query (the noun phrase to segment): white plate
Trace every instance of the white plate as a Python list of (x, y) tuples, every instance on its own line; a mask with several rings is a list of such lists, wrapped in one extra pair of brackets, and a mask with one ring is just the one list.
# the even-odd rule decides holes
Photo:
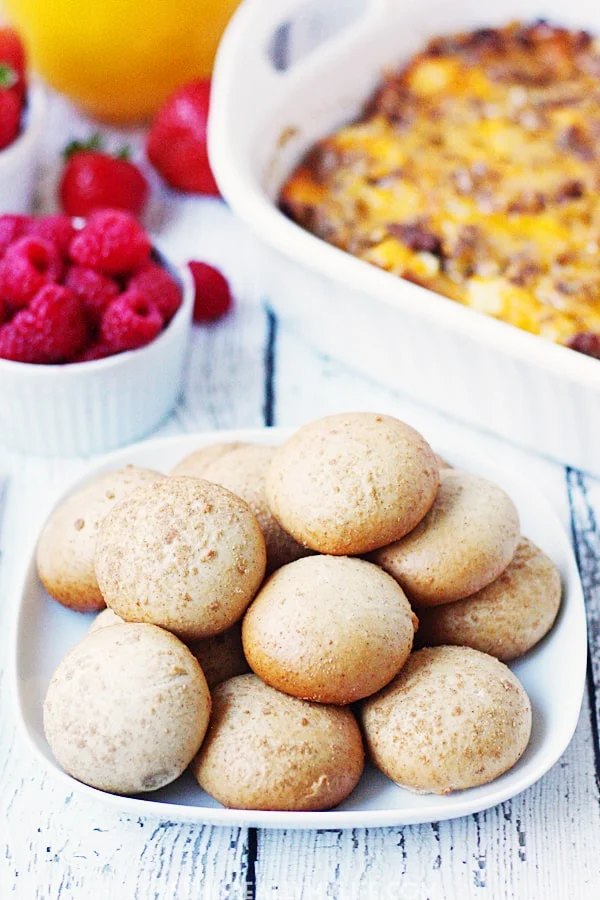
[[(510, 798), (534, 783), (554, 764), (566, 748), (576, 727), (584, 686), (586, 660), (586, 628), (584, 604), (577, 567), (569, 541), (555, 513), (542, 495), (522, 478), (500, 468), (476, 452), (476, 434), (470, 441), (470, 451), (435, 441), (435, 435), (428, 434), (436, 449), (452, 462), (494, 480), (508, 491), (518, 507), (523, 531), (549, 554), (561, 571), (564, 593), (562, 608), (552, 632), (526, 656), (511, 665), (530, 696), (533, 707), (533, 731), (528, 749), (514, 768), (490, 784), (445, 796), (417, 795), (399, 788), (378, 772), (368, 768), (355, 792), (334, 811), (318, 812), (245, 811), (224, 809), (201, 790), (188, 773), (163, 790), (137, 797), (111, 795), (77, 782), (62, 771), (55, 761), (45, 739), (42, 724), (42, 703), (51, 674), (63, 656), (85, 633), (93, 617), (65, 609), (48, 597), (37, 578), (35, 563), (35, 540), (31, 543), (18, 584), (12, 640), (12, 665), (17, 713), (24, 734), (43, 766), (64, 782), (64, 789), (99, 799), (130, 816), (154, 815), (162, 818), (211, 824), (285, 828), (340, 828), (397, 825), (438, 821), (479, 811)], [(146, 442), (112, 454), (69, 487), (67, 494), (96, 474), (130, 463), (168, 471), (179, 459), (196, 448), (220, 441), (279, 443), (291, 433), (277, 428), (188, 435)]]

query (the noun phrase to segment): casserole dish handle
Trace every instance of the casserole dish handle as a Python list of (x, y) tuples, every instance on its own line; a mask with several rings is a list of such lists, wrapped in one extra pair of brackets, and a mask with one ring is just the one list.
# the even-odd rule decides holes
[[(245, 0), (234, 14), (221, 41), (215, 67), (218, 71), (218, 85), (227, 85), (228, 92), (235, 88), (251, 92), (253, 96), (268, 97), (271, 103), (292, 74), (308, 65), (317, 64), (323, 50), (330, 61), (338, 40), (346, 53), (355, 31), (357, 36), (363, 35), (365, 29), (382, 18), (396, 0), (336, 0), (332, 4), (318, 0)], [(238, 78), (240, 67), (244, 72), (243, 78)]]

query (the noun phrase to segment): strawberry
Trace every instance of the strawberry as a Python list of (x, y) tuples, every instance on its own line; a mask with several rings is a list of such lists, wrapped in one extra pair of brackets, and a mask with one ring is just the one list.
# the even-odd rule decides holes
[(24, 97), (26, 86), (26, 57), (23, 44), (17, 33), (9, 27), (0, 27), (0, 83), (3, 87), (11, 89), (22, 101)]
[(148, 196), (148, 183), (139, 168), (128, 159), (126, 150), (115, 156), (110, 155), (103, 151), (99, 136), (95, 135), (87, 142), (72, 142), (65, 150), (66, 163), (60, 180), (59, 191), (62, 206), (65, 212), (73, 216), (86, 216), (95, 210), (103, 208), (113, 208), (125, 210), (137, 216), (141, 214)]
[(26, 58), (23, 43), (15, 30), (9, 27), (0, 27), (0, 63), (10, 66), (21, 79), (25, 80)]
[(219, 196), (219, 191), (209, 165), (206, 143), (207, 124), (209, 108), (210, 82), (205, 79), (188, 83), (171, 94), (159, 110), (151, 126), (147, 143), (147, 155), (153, 165), (171, 187), (187, 192)]

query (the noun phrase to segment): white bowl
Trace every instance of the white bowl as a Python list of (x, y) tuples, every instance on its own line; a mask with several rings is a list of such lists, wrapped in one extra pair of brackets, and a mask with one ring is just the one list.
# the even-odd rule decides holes
[[(432, 429), (425, 435), (438, 452), (454, 464), (480, 474), (504, 487), (517, 505), (523, 531), (551, 557), (559, 569), (563, 585), (563, 601), (559, 615), (550, 633), (524, 656), (509, 664), (532, 698), (533, 726), (530, 744), (516, 765), (491, 783), (445, 796), (416, 794), (397, 786), (369, 765), (356, 790), (335, 810), (320, 812), (284, 812), (225, 809), (201, 789), (189, 773), (159, 791), (135, 797), (118, 796), (100, 791), (72, 779), (59, 767), (45, 739), (42, 717), (43, 700), (53, 671), (70, 648), (85, 634), (94, 616), (67, 609), (49, 598), (38, 579), (35, 560), (38, 533), (51, 510), (40, 510), (32, 520), (31, 544), (23, 547), (21, 560), (12, 560), (18, 568), (14, 597), (9, 597), (11, 618), (8, 672), (16, 705), (16, 718), (29, 749), (34, 753), (42, 773), (49, 772), (61, 782), (65, 795), (74, 792), (85, 798), (103, 802), (110, 809), (126, 816), (152, 816), (165, 820), (228, 826), (284, 828), (355, 828), (434, 822), (477, 812), (511, 798), (541, 778), (564, 752), (576, 727), (585, 684), (586, 656), (586, 617), (579, 575), (570, 541), (552, 506), (534, 486), (527, 470), (518, 474), (498, 466), (483, 454), (479, 437), (474, 433), (467, 452), (459, 435), (452, 441)], [(225, 441), (279, 444), (292, 435), (289, 430), (268, 428), (183, 435), (155, 440), (121, 450), (93, 466), (59, 497), (56, 504), (95, 476), (130, 463), (167, 472), (185, 456), (198, 448)]]
[(35, 365), (0, 359), (0, 441), (11, 449), (38, 455), (86, 455), (112, 449), (138, 439), (152, 431), (174, 407), (180, 388), (191, 326), (194, 290), (188, 267), (175, 268), (158, 253), (161, 262), (179, 282), (182, 290), (182, 304), (174, 317), (161, 334), (145, 347), (96, 361), (62, 365)]
[(37, 154), (46, 116), (47, 102), (43, 87), (39, 85), (31, 85), (27, 90), (28, 103), (22, 132), (12, 143), (0, 152), (0, 213), (27, 213), (31, 212), (35, 182)]

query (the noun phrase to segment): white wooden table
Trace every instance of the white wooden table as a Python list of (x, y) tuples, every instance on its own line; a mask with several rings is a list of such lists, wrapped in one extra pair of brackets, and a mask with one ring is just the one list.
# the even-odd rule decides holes
[[(0, 714), (0, 900), (464, 900), (467, 897), (520, 900), (597, 900), (600, 897), (600, 483), (489, 437), (482, 437), (487, 452), (528, 475), (554, 504), (567, 529), (572, 531), (586, 591), (590, 639), (588, 685), (575, 737), (560, 762), (537, 785), (499, 807), (461, 820), (413, 827), (304, 832), (201, 827), (115, 814), (102, 804), (68, 794), (40, 769), (15, 731), (3, 675), (2, 709)], [(297, 425), (311, 418), (346, 409), (369, 409), (393, 413), (427, 434), (428, 427), (455, 435), (459, 433), (468, 444), (473, 432), (353, 372), (309, 348), (271, 313), (265, 278), (269, 255), (221, 203), (159, 195), (149, 220), (178, 259), (203, 258), (220, 266), (231, 280), (236, 298), (235, 312), (221, 323), (196, 330), (184, 392), (177, 410), (156, 434), (266, 425)], [(4, 501), (0, 499), (0, 617), (16, 599), (11, 595), (11, 563), (18, 557), (30, 512), (78, 474), (87, 461), (82, 459), (34, 459), (0, 450), (0, 475), (5, 479)], [(39, 206), (51, 210), (57, 153), (69, 137), (85, 133), (90, 127), (62, 101), (54, 99), (43, 164)]]

